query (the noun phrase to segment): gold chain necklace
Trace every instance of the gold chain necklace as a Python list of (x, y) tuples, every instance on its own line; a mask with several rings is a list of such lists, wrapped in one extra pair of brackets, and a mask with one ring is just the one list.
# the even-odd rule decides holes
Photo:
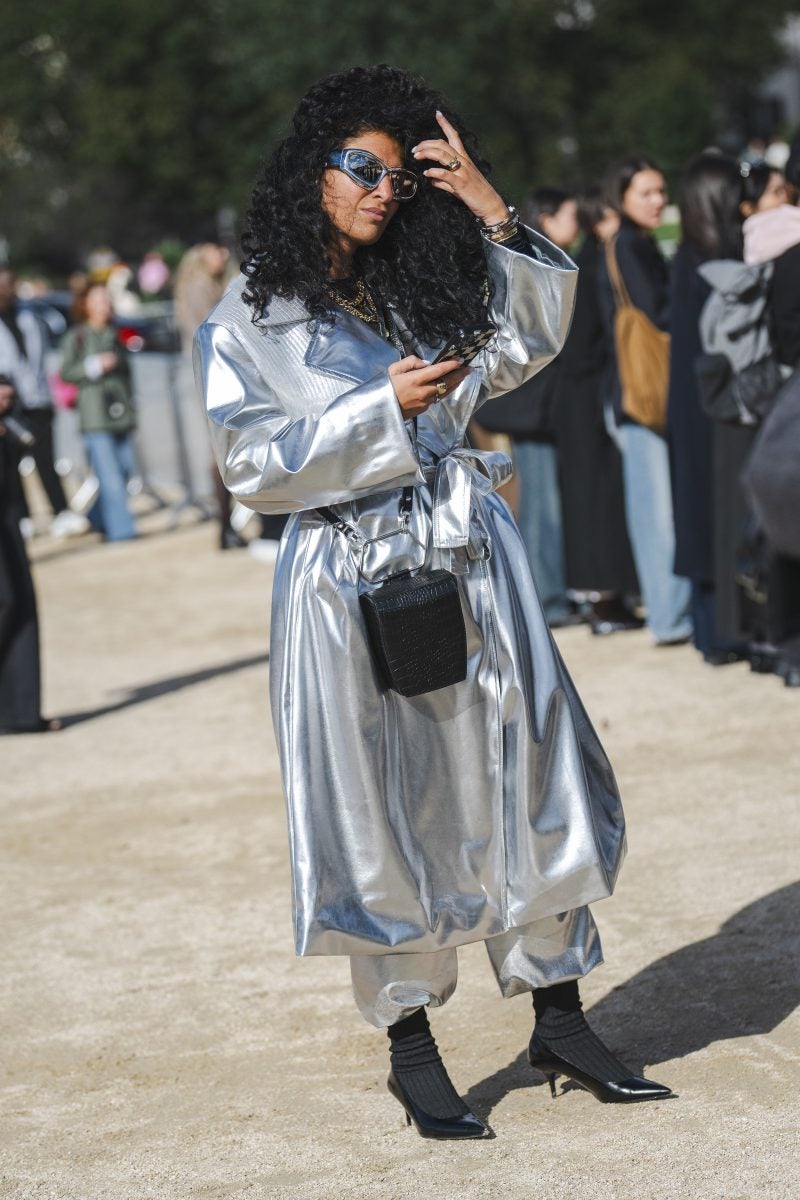
[(327, 289), (329, 294), (336, 304), (348, 313), (369, 324), (380, 324), (380, 320), (377, 306), (362, 277), (357, 280), (355, 296), (351, 299), (345, 296), (333, 286), (329, 285)]

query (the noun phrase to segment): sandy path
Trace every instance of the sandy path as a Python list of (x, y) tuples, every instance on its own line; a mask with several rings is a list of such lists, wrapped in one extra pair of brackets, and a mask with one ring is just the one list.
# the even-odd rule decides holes
[(583, 986), (598, 1029), (630, 1063), (673, 1085), (681, 1099), (660, 1105), (604, 1106), (572, 1087), (553, 1101), (523, 1058), (532, 1018), (527, 1000), (500, 1001), (481, 946), (463, 951), (459, 992), (431, 1021), (456, 1082), (496, 1131), (496, 1140), (462, 1145), (425, 1142), (404, 1125), (402, 1112), (385, 1090), (386, 1038), (363, 1023), (351, 1002), (346, 961), (292, 956), (283, 804), (266, 696), (269, 571), (241, 553), (217, 554), (206, 525), (113, 547), (37, 545), (36, 576), (44, 620), (47, 712), (87, 715), (56, 737), (4, 739), (0, 780), (5, 828), (2, 876), (5, 1079), (0, 1196), (42, 1200), (183, 1200), (187, 1198), (479, 1198), (775, 1200), (800, 1196), (797, 1154), (798, 1022), (798, 824), (800, 696), (739, 666), (711, 671), (688, 648), (653, 650), (642, 633), (599, 641), (578, 628), (558, 638), (617, 769), (629, 819), (630, 854), (615, 898), (596, 907), (608, 961)]

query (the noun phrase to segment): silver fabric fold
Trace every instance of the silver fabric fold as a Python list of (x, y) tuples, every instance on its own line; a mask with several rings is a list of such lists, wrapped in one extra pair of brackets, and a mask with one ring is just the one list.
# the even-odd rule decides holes
[[(598, 932), (588, 908), (584, 907), (514, 929), (486, 940), (485, 947), (502, 995), (507, 998), (558, 982), (583, 977), (603, 960)], [(353, 992), (357, 1007), (368, 1022), (379, 1028), (394, 1024), (422, 1006), (439, 1007), (447, 1002), (456, 988), (458, 971), (457, 950), (449, 949), (437, 953), (413, 954), (355, 955), (350, 960)]]
[[(276, 299), (255, 325), (241, 296), (243, 281), (234, 284), (196, 336), (196, 368), (223, 480), (236, 497), (259, 512), (291, 512), (273, 582), (270, 691), (288, 809), (296, 947), (299, 954), (395, 955), (437, 952), (490, 937), (582, 906), (611, 893), (624, 851), (624, 820), (613, 774), (549, 633), (514, 519), (494, 490), (511, 471), (506, 456), (473, 452), (463, 444), (467, 423), (485, 398), (521, 384), (556, 355), (569, 328), (576, 274), (570, 259), (533, 232), (538, 259), (487, 243), (487, 265), (495, 293), (490, 317), (499, 333), (458, 388), (418, 419), (416, 437), (404, 420), (386, 370), (398, 352), (356, 319), (343, 314), (330, 324), (311, 320), (299, 302)], [(392, 574), (445, 565), (457, 575), (467, 633), (467, 678), (460, 684), (409, 700), (383, 688), (375, 670), (360, 611), (359, 595)], [(314, 510), (328, 505), (360, 535), (346, 538)], [(406, 525), (399, 520), (402, 489), (413, 487), (413, 510)], [(432, 358), (397, 314), (407, 349)]]
[(458, 969), (457, 950), (453, 948), (431, 953), (413, 954), (355, 955), (350, 959), (353, 994), (357, 1007), (367, 1021), (379, 1028), (385, 1028), (408, 1016), (417, 1009), (424, 1006), (435, 1008), (445, 1004), (456, 988)]
[(486, 941), (486, 949), (502, 995), (507, 998), (540, 987), (545, 987), (568, 980), (582, 978), (603, 961), (601, 942), (596, 925), (588, 907), (584, 906), (565, 913), (557, 914), (522, 928), (514, 929)]
[(455, 574), (465, 574), (468, 569), (464, 554), (448, 553), (466, 548), (466, 557), (473, 560), (487, 557), (490, 549), (489, 533), (481, 517), (481, 507), (475, 501), (500, 487), (512, 475), (512, 463), (508, 455), (495, 451), (481, 452), (469, 449), (452, 450), (438, 461), (433, 478), (432, 507), (432, 544), (434, 549), (445, 553), (432, 556), (432, 565), (451, 570)]

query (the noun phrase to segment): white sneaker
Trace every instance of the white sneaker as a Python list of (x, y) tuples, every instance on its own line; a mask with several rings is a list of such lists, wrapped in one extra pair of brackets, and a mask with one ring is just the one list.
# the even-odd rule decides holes
[(49, 530), (50, 536), (60, 539), (80, 535), (88, 531), (90, 527), (90, 523), (86, 517), (69, 509), (66, 509), (56, 515), (52, 521)]
[(271, 565), (275, 563), (277, 558), (280, 542), (273, 539), (256, 538), (251, 540), (248, 544), (248, 553), (261, 562), (267, 564)]
[(19, 527), (22, 538), (26, 541), (32, 540), (35, 535), (35, 527), (32, 518), (28, 517), (22, 517), (19, 522)]

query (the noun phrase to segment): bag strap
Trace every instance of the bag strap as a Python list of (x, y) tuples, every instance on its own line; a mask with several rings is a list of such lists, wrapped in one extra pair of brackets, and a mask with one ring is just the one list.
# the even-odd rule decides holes
[(614, 294), (615, 302), (617, 307), (632, 306), (632, 302), (619, 267), (616, 251), (616, 244), (617, 236), (605, 243), (605, 255), (608, 272)]
[[(340, 517), (329, 506), (318, 506), (315, 511), (319, 514), (335, 528), (346, 536), (357, 539), (362, 536), (356, 525), (350, 524)], [(413, 507), (414, 488), (410, 486), (405, 486), (402, 492), (399, 509), (399, 515), (401, 524), (405, 525), (410, 517)], [(414, 437), (416, 441), (417, 429), (417, 417), (413, 418)]]
[[(330, 507), (320, 506), (314, 510), (338, 531), (349, 537), (358, 539), (361, 535), (358, 527), (347, 522), (336, 514)], [(409, 485), (403, 488), (399, 509), (400, 523), (405, 524), (410, 517), (413, 507), (414, 488)]]

